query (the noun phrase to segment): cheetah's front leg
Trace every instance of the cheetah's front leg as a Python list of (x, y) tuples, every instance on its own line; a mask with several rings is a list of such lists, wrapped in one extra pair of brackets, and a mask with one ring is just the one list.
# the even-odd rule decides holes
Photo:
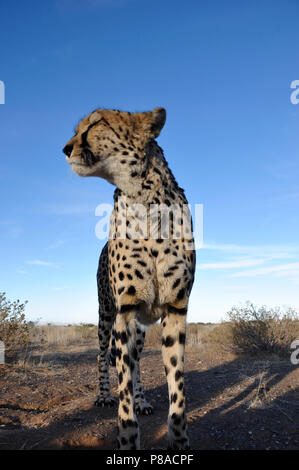
[(118, 313), (116, 317), (115, 324), (116, 356), (116, 365), (118, 376), (119, 388), (118, 431), (117, 447), (122, 450), (131, 450), (140, 448), (140, 440), (138, 423), (135, 411), (134, 397), (136, 382), (136, 366), (137, 352), (135, 344), (136, 336), (136, 324), (135, 319), (128, 315), (123, 313)]
[(162, 319), (163, 330), (162, 335), (162, 350), (163, 360), (167, 377), (169, 397), (168, 434), (169, 447), (175, 449), (189, 449), (189, 441), (187, 433), (187, 428), (185, 410), (184, 375), (184, 354), (186, 323), (186, 314), (174, 313), (168, 311)]

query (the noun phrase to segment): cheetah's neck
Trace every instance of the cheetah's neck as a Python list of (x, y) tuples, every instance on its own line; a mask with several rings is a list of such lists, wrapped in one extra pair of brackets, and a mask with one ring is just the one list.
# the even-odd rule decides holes
[(182, 205), (187, 203), (183, 189), (179, 187), (167, 163), (162, 150), (154, 140), (147, 147), (146, 155), (143, 161), (143, 165), (136, 169), (126, 183), (117, 188), (114, 194), (114, 200), (117, 201), (120, 196), (126, 196), (128, 204), (138, 203), (146, 205), (163, 203), (169, 206), (174, 203)]

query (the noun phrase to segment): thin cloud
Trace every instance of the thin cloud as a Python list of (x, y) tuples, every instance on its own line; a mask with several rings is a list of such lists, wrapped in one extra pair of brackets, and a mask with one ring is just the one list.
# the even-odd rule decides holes
[[(250, 278), (266, 276), (283, 277), (293, 282), (297, 282), (299, 275), (299, 263), (295, 262), (298, 257), (299, 246), (290, 245), (261, 245), (257, 246), (251, 245), (219, 244), (207, 244), (202, 248), (210, 251), (214, 251), (221, 257), (231, 255), (232, 260), (220, 260), (212, 263), (198, 264), (197, 269), (202, 270), (220, 270), (218, 271), (234, 270), (238, 271), (226, 275), (230, 278)], [(286, 260), (295, 258), (294, 262), (287, 263)], [(279, 260), (283, 260), (280, 264), (276, 264)], [(255, 269), (244, 269), (255, 267)]]
[(54, 249), (59, 248), (65, 244), (67, 242), (64, 240), (57, 240), (57, 241), (48, 246), (47, 249)]
[(276, 275), (281, 277), (285, 276), (289, 277), (298, 276), (299, 279), (299, 269), (289, 269), (291, 270), (279, 271), (276, 274)]
[(28, 274), (28, 272), (22, 269), (16, 269), (16, 272), (17, 274), (26, 275)]
[(266, 262), (268, 260), (262, 259), (241, 259), (243, 260), (229, 261), (227, 262), (209, 263), (204, 264), (200, 265), (199, 263), (199, 269), (234, 269), (244, 267), (248, 267), (260, 265)]
[(299, 199), (299, 192), (297, 191), (294, 192), (286, 193), (276, 197), (274, 197), (270, 200), (277, 201), (288, 201), (295, 200)]
[(44, 261), (39, 259), (34, 259), (36, 260), (31, 260), (27, 261), (27, 264), (32, 265), (48, 267), (54, 268), (58, 268), (59, 267), (55, 264), (51, 262)]
[(13, 239), (17, 239), (23, 234), (24, 230), (22, 227), (12, 227), (10, 230), (10, 234)]
[(9, 220), (3, 220), (1, 221), (0, 222), (0, 226), (3, 227), (3, 231), (7, 233), (12, 239), (18, 239), (24, 232), (24, 228), (18, 225), (13, 221)]
[(298, 272), (299, 274), (299, 262), (295, 262), (297, 263), (289, 263), (280, 265), (272, 266), (250, 270), (243, 271), (235, 273), (230, 275), (231, 278), (249, 277), (253, 277), (266, 275), (271, 274), (278, 275), (290, 275), (291, 272), (294, 276), (294, 272)]
[(299, 251), (299, 245), (248, 245), (226, 244), (208, 244), (204, 243), (202, 249), (212, 251), (220, 251), (234, 253), (251, 254), (273, 256), (289, 256), (293, 253)]

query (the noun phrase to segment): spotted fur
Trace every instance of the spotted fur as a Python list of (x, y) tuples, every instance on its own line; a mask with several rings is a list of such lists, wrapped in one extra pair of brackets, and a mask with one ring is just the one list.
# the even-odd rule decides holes
[[(164, 108), (157, 108), (151, 112), (135, 113), (98, 109), (82, 120), (77, 127), (75, 136), (71, 138), (63, 150), (74, 172), (82, 176), (96, 176), (104, 178), (116, 186), (113, 211), (110, 224), (111, 231), (108, 243), (104, 248), (100, 258), (98, 274), (99, 298), (99, 329), (100, 351), (98, 362), (99, 366), (99, 393), (97, 401), (98, 406), (112, 405), (108, 369), (109, 363), (108, 347), (112, 329), (115, 345), (112, 349), (111, 361), (115, 355), (118, 378), (119, 407), (118, 412), (118, 449), (139, 449), (140, 441), (137, 414), (147, 409), (151, 412), (151, 408), (145, 400), (140, 382), (139, 361), (144, 339), (144, 327), (161, 319), (162, 325), (162, 353), (168, 385), (169, 399), (168, 434), (169, 446), (176, 449), (187, 449), (189, 445), (185, 409), (184, 376), (184, 352), (188, 301), (194, 279), (195, 255), (191, 228), (183, 231), (183, 220), (190, 216), (184, 191), (179, 187), (155, 139), (159, 134), (165, 122), (166, 114)], [(170, 209), (170, 232), (165, 234), (164, 216), (153, 215), (151, 208), (158, 204)], [(172, 211), (173, 207), (179, 208), (179, 212)]]
[[(99, 385), (98, 394), (95, 405), (99, 407), (112, 407), (115, 403), (115, 399), (111, 397), (110, 392), (109, 369), (109, 364), (116, 367), (116, 356), (120, 354), (116, 347), (114, 323), (116, 314), (116, 309), (110, 286), (108, 270), (108, 242), (104, 247), (100, 256), (97, 274), (98, 295), (99, 305), (99, 317), (98, 332), (100, 351), (98, 357)], [(136, 327), (136, 345), (137, 355), (136, 366), (137, 370), (135, 388), (135, 402), (136, 414), (143, 414), (147, 415), (152, 414), (153, 410), (152, 406), (146, 401), (140, 379), (139, 359), (143, 348), (145, 336), (145, 331), (141, 324)], [(112, 340), (110, 353), (108, 352), (110, 339)]]

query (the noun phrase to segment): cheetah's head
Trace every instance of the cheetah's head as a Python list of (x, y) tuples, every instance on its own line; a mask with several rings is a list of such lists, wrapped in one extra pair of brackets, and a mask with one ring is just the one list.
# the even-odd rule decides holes
[(63, 150), (66, 155), (66, 160), (69, 164), (75, 173), (81, 176), (98, 176), (106, 179), (117, 186), (120, 173), (122, 173), (124, 168), (124, 162), (126, 162), (128, 167), (136, 169), (142, 164), (147, 144), (158, 136), (165, 122), (166, 116), (166, 111), (162, 108), (157, 108), (152, 111), (140, 113), (133, 113), (110, 110), (98, 109), (80, 121), (75, 131), (75, 135), (68, 141)]

